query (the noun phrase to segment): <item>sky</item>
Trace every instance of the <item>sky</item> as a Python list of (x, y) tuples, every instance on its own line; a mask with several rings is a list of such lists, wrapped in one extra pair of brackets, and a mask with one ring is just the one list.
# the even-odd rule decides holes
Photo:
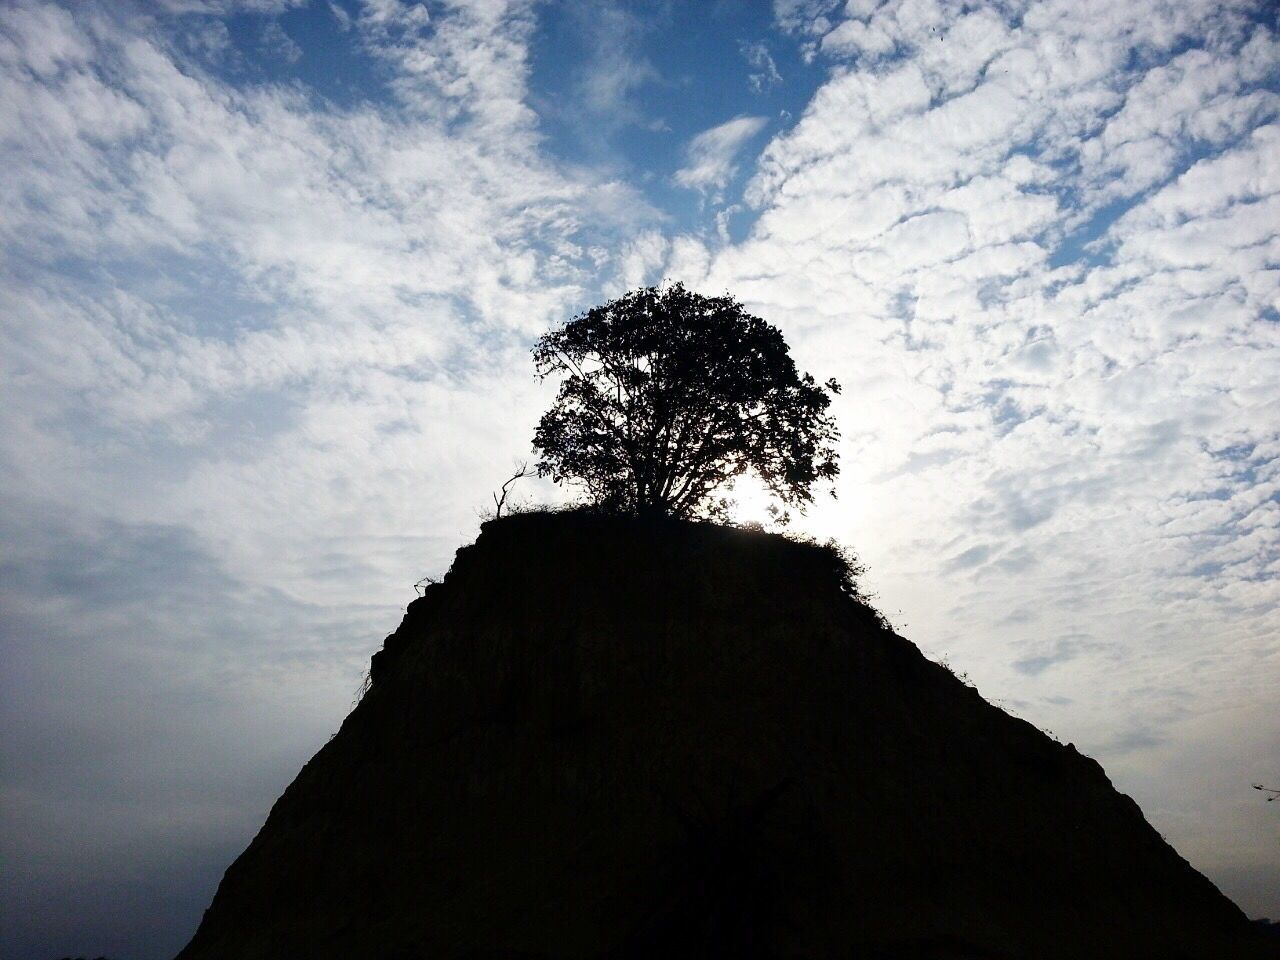
[[(782, 330), (801, 369), (842, 381), (839, 499), (821, 498), (797, 527), (851, 545), (869, 566), (865, 585), (902, 634), (973, 682), (986, 698), (1096, 758), (1176, 849), (1252, 916), (1280, 917), (1280, 812), (1249, 785), (1280, 782), (1280, 63), (1276, 6), (1219, 0), (790, 0), (729, 2), (294, 0), (8, 0), (0, 5), (0, 851), (0, 957), (166, 958), (187, 941), (225, 868), (257, 831), (276, 797), (349, 712), (368, 662), (424, 575), (441, 576), (519, 460), (554, 387), (535, 380), (528, 348), (541, 332), (634, 286), (666, 280), (737, 299)], [(560, 502), (567, 493), (536, 479), (516, 487), (529, 501)]]

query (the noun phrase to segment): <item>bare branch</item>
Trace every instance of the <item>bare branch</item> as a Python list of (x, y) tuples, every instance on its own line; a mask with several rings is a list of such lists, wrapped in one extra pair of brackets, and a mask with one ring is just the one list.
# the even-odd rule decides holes
[(515, 482), (521, 479), (537, 475), (537, 470), (530, 470), (527, 461), (521, 461), (516, 472), (502, 484), (500, 496), (497, 492), (492, 494), (495, 505), (495, 519), (500, 518), (510, 489)]

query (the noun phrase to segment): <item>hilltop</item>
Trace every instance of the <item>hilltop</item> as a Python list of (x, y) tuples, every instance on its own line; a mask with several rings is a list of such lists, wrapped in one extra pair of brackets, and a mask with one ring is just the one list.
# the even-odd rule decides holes
[(991, 705), (895, 632), (859, 597), (841, 556), (831, 549), (724, 526), (574, 514), (529, 514), (490, 521), (474, 544), (461, 549), (444, 581), (430, 586), (372, 660), (370, 689), (333, 739), (303, 768), (246, 851), (231, 866), (182, 960), (278, 958), (829, 957), (937, 958), (1216, 958), (1276, 956), (1233, 904), (1161, 839), (1132, 800), (1115, 791), (1099, 764)]

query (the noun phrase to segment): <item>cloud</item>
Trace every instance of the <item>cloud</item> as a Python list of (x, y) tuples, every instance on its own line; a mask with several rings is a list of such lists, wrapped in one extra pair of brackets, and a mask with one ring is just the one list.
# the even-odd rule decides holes
[(157, 0), (155, 6), (164, 13), (176, 15), (232, 15), (237, 13), (278, 14), (305, 4), (307, 0)]
[(303, 52), (300, 46), (286, 33), (277, 20), (271, 20), (263, 28), (261, 32), (261, 42), (273, 57), (277, 57), (290, 64), (295, 63), (302, 57)]
[(1019, 658), (1013, 662), (1012, 666), (1017, 672), (1030, 676), (1037, 676), (1049, 669), (1070, 662), (1085, 653), (1108, 650), (1108, 645), (1098, 643), (1087, 637), (1066, 636), (1058, 638), (1053, 644), (1037, 653)]
[[(362, 617), (326, 610), (322, 604), (293, 602), (273, 589), (231, 578), (189, 528), (167, 524), (106, 522), (65, 507), (32, 513), (29, 503), (5, 498), (1, 533), (10, 547), (0, 565), (0, 601), (7, 611), (0, 633), (6, 659), (2, 713), (6, 729), (22, 731), (2, 744), (6, 804), (4, 912), (22, 920), (6, 921), (6, 949), (25, 955), (92, 941), (118, 955), (172, 954), (185, 940), (228, 858), (251, 837), (289, 775), (277, 767), (282, 759), (296, 766), (314, 749), (314, 726), (329, 721), (322, 703), (352, 699), (350, 676), (363, 659), (349, 647), (350, 637), (369, 634)], [(139, 927), (131, 898), (148, 902), (146, 927)], [(261, 723), (275, 730), (271, 744), (254, 735)], [(289, 691), (311, 686), (311, 703)]]
[(643, 113), (638, 105), (636, 95), (641, 88), (659, 79), (659, 72), (640, 51), (640, 41), (648, 29), (644, 21), (617, 4), (605, 2), (575, 5), (574, 16), (587, 39), (588, 55), (578, 82), (578, 108), (590, 116), (594, 124), (613, 129), (643, 121)]
[(348, 11), (333, 0), (329, 0), (328, 8), (339, 27), (343, 32), (350, 30), (353, 22), (351, 14)]
[(837, 28), (825, 34), (821, 43), (823, 53), (841, 55), (852, 55), (875, 58), (893, 53), (896, 44), (884, 31), (855, 19), (844, 20)]
[(529, 0), (492, 0), (482, 3), (449, 5), (440, 17), (432, 17), (425, 4), (396, 0), (365, 0), (358, 20), (369, 50), (394, 70), (391, 86), (406, 109), (420, 117), (465, 125), (490, 144), (508, 146), (509, 152), (528, 151), (534, 140), (535, 114), (525, 101), (528, 66), (528, 40), (534, 24)]
[(824, 32), (831, 28), (828, 16), (834, 13), (839, 4), (839, 0), (774, 0), (773, 4), (775, 19), (784, 30), (803, 32)]
[(985, 544), (970, 548), (951, 558), (946, 565), (949, 570), (960, 570), (973, 567), (985, 563), (990, 554), (990, 548)]
[(739, 48), (744, 58), (754, 71), (748, 75), (748, 84), (754, 92), (760, 93), (781, 82), (783, 79), (766, 44), (759, 42), (741, 42)]
[(746, 116), (733, 119), (703, 132), (693, 138), (687, 148), (685, 165), (676, 172), (674, 179), (679, 185), (705, 193), (722, 190), (736, 172), (735, 158), (746, 142), (759, 133), (767, 123), (767, 118)]

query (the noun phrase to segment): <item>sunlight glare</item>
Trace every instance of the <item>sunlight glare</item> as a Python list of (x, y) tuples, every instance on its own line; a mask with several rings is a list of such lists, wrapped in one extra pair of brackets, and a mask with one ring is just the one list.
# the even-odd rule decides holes
[(757, 523), (766, 527), (773, 527), (774, 519), (767, 508), (776, 500), (765, 485), (754, 472), (750, 472), (737, 479), (728, 496), (734, 503), (729, 514), (735, 524)]

